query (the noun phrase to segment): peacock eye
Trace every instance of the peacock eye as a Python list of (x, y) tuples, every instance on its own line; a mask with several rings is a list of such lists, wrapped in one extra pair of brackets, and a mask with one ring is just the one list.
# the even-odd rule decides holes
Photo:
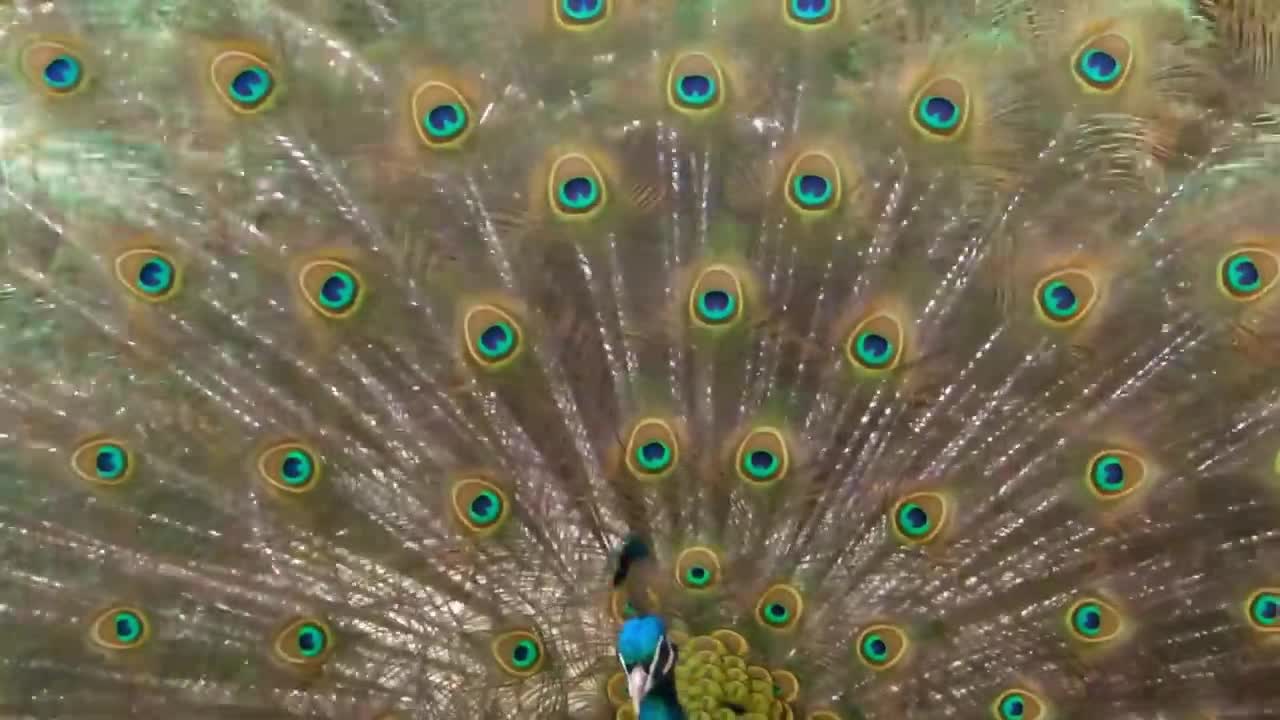
[(299, 285), (304, 298), (310, 307), (325, 317), (336, 319), (350, 318), (358, 309), (362, 300), (362, 283), (359, 275), (355, 269), (343, 263), (332, 260), (321, 260), (307, 263), (299, 273)]
[(1089, 489), (1099, 498), (1110, 500), (1119, 499), (1137, 490), (1145, 480), (1146, 473), (1145, 464), (1137, 455), (1121, 450), (1109, 450), (1098, 454), (1090, 462), (1088, 472)]
[(740, 280), (730, 269), (720, 266), (714, 266), (702, 272), (694, 283), (690, 299), (690, 313), (694, 322), (705, 327), (726, 327), (731, 325), (740, 317), (741, 311), (742, 286)]
[(953, 78), (939, 78), (925, 85), (916, 96), (913, 106), (912, 119), (916, 128), (927, 136), (939, 139), (949, 139), (955, 137), (965, 127), (968, 110), (968, 94), (963, 84)]
[(610, 0), (556, 0), (556, 16), (559, 23), (563, 26), (574, 29), (583, 29), (599, 25), (608, 18), (610, 10)]
[(595, 164), (585, 156), (578, 154), (570, 154), (558, 159), (553, 166), (550, 175), (550, 192), (552, 209), (561, 219), (582, 218), (591, 217), (604, 206), (606, 199), (606, 189), (603, 176)]
[(539, 637), (531, 630), (514, 630), (502, 634), (496, 637), (491, 644), (491, 651), (495, 660), (505, 673), (517, 677), (527, 677), (539, 672), (545, 660), (544, 647)]
[(319, 467), (314, 450), (302, 444), (294, 442), (285, 442), (268, 448), (260, 454), (258, 461), (258, 473), (269, 484), (277, 489), (290, 493), (302, 493), (314, 488), (319, 476)]
[(90, 637), (94, 644), (103, 649), (117, 651), (138, 648), (146, 642), (150, 635), (150, 627), (146, 615), (140, 608), (122, 605), (109, 608), (97, 615), (90, 624)]
[(856, 369), (872, 374), (877, 374), (896, 368), (901, 358), (904, 335), (902, 326), (894, 316), (879, 312), (861, 321), (850, 335), (846, 351), (846, 356)]
[(467, 314), (463, 323), (467, 349), (469, 356), (482, 366), (494, 368), (507, 364), (516, 357), (521, 348), (521, 336), (519, 327), (514, 318), (505, 312), (491, 305), (482, 305), (472, 308)]
[(744, 481), (756, 485), (770, 485), (784, 478), (789, 470), (789, 455), (785, 440), (778, 430), (771, 428), (760, 428), (749, 433), (739, 446), (737, 454), (737, 472)]
[(317, 666), (323, 663), (333, 652), (333, 635), (327, 624), (317, 618), (301, 617), (291, 621), (277, 635), (274, 647), (277, 657), (288, 664), (296, 666)]
[(712, 550), (704, 546), (693, 546), (682, 551), (676, 559), (675, 568), (677, 582), (687, 589), (697, 591), (706, 590), (716, 585), (720, 581), (721, 566), (719, 556)]
[(1275, 284), (1280, 274), (1280, 258), (1269, 252), (1259, 249), (1236, 250), (1228, 255), (1220, 262), (1219, 283), (1220, 289), (1229, 297), (1235, 300), (1247, 302), (1260, 298)]
[(1255, 629), (1266, 632), (1280, 632), (1280, 591), (1272, 589), (1262, 589), (1251, 594), (1248, 600), (1246, 616), (1248, 620)]
[(1123, 37), (1116, 34), (1104, 34), (1091, 39), (1081, 45), (1074, 55), (1073, 71), (1077, 79), (1085, 87), (1096, 92), (1113, 92), (1120, 87), (1127, 75), (1132, 59), (1132, 45)]
[(467, 478), (455, 482), (452, 491), (452, 505), (455, 517), (467, 531), (479, 535), (487, 535), (496, 531), (509, 515), (509, 503), (506, 493), (494, 483), (480, 478)]
[(1047, 276), (1038, 283), (1036, 290), (1037, 309), (1042, 319), (1053, 325), (1070, 326), (1084, 318), (1097, 299), (1097, 285), (1089, 274), (1080, 270), (1066, 270)]
[(1045, 703), (1036, 694), (1024, 689), (1012, 689), (1001, 693), (993, 704), (992, 709), (995, 720), (1039, 720), (1045, 712)]
[(1122, 620), (1117, 610), (1106, 602), (1096, 598), (1086, 598), (1073, 604), (1067, 614), (1070, 631), (1080, 640), (1091, 643), (1103, 642), (1114, 638), (1122, 630)]
[(869, 667), (875, 670), (885, 670), (899, 662), (908, 648), (908, 640), (899, 628), (889, 625), (875, 625), (862, 631), (857, 640), (857, 653), (860, 660)]
[(808, 27), (819, 26), (834, 20), (837, 0), (783, 0), (787, 17), (792, 23)]
[(261, 111), (267, 107), (276, 90), (276, 81), (270, 65), (263, 59), (242, 51), (226, 51), (217, 56), (211, 64), (211, 72), (215, 88), (219, 95), (232, 110), (242, 114)]
[(764, 592), (758, 601), (756, 611), (757, 621), (765, 627), (776, 630), (788, 630), (794, 628), (803, 611), (803, 600), (799, 591), (791, 585), (780, 584), (771, 587)]
[(100, 485), (115, 485), (125, 482), (133, 473), (135, 460), (127, 445), (117, 440), (108, 438), (87, 442), (75, 450), (72, 455), (71, 465), (76, 474), (87, 481)]
[(697, 53), (689, 53), (676, 59), (671, 68), (668, 81), (668, 102), (675, 109), (687, 113), (694, 112), (701, 113), (716, 109), (723, 103), (723, 74), (714, 60), (705, 54)]
[(893, 528), (900, 539), (910, 544), (926, 544), (936, 539), (948, 519), (948, 503), (944, 497), (935, 493), (922, 492), (909, 495), (897, 502), (892, 512)]
[(41, 40), (32, 42), (22, 50), (20, 61), (21, 69), (31, 83), (46, 95), (52, 97), (63, 97), (71, 95), (85, 87), (87, 75), (83, 59), (77, 51), (67, 45), (58, 42)]

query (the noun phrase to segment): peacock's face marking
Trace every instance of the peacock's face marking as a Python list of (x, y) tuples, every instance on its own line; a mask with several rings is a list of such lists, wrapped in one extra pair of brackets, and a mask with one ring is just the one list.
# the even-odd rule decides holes
[(806, 28), (820, 27), (829, 23), (836, 19), (839, 8), (839, 0), (783, 0), (783, 6), (786, 19), (794, 25)]
[(629, 694), (636, 713), (640, 714), (642, 702), (658, 683), (669, 677), (674, 669), (676, 658), (675, 649), (666, 635), (665, 623), (655, 616), (642, 616), (629, 619), (624, 622), (618, 636), (617, 647), (619, 660), (626, 675)]

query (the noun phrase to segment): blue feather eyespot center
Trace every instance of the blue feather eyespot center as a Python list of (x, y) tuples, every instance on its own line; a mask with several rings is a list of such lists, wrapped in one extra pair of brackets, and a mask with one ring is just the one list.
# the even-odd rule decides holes
[(531, 640), (527, 639), (523, 639), (516, 644), (511, 653), (511, 661), (513, 666), (522, 670), (533, 666), (537, 661), (540, 654), (537, 645)]
[(1096, 603), (1086, 603), (1076, 610), (1073, 617), (1073, 624), (1076, 630), (1086, 637), (1096, 637), (1101, 633), (1102, 625), (1102, 610)]
[(682, 103), (692, 106), (699, 106), (706, 105), (714, 99), (716, 94), (716, 81), (710, 76), (698, 73), (691, 73), (679, 77), (676, 84), (677, 96)]
[(1250, 609), (1250, 614), (1254, 622), (1265, 627), (1274, 627), (1280, 624), (1280, 596), (1270, 593), (1260, 593), (1253, 599)]
[(768, 604), (765, 608), (765, 613), (766, 620), (775, 625), (787, 622), (791, 615), (790, 611), (782, 604), (776, 602)]
[(96, 453), (94, 467), (98, 478), (106, 480), (117, 480), (126, 472), (128, 462), (126, 453), (120, 446), (111, 444), (101, 446)]
[(776, 454), (767, 450), (757, 449), (746, 454), (743, 463), (744, 470), (753, 478), (762, 480), (767, 479), (777, 473), (781, 463)]
[(60, 91), (68, 91), (79, 85), (82, 75), (81, 65), (77, 59), (67, 54), (57, 56), (46, 65), (43, 71), (44, 82), (52, 89)]
[(1255, 262), (1246, 255), (1239, 255), (1228, 261), (1226, 274), (1230, 290), (1234, 293), (1250, 295), (1260, 289), (1263, 281), (1261, 272)]
[(322, 306), (332, 311), (339, 312), (350, 309), (355, 303), (359, 292), (358, 284), (353, 275), (344, 271), (335, 271), (326, 278), (319, 289), (318, 300)]
[(491, 525), (498, 520), (502, 512), (502, 499), (494, 492), (487, 489), (477, 494), (468, 505), (468, 516), (474, 524), (481, 527)]
[(821, 206), (830, 201), (834, 193), (834, 189), (831, 182), (819, 175), (809, 174), (797, 176), (794, 182), (793, 191), (797, 202), (803, 206), (812, 208)]
[(137, 614), (131, 611), (120, 611), (113, 617), (115, 637), (117, 641), (123, 644), (130, 645), (139, 641), (143, 634), (143, 622)]
[(514, 350), (516, 341), (515, 333), (512, 327), (504, 322), (495, 322), (486, 327), (477, 340), (478, 349), (482, 355), (491, 360), (498, 360), (509, 356)]
[(958, 126), (961, 118), (960, 110), (952, 100), (939, 96), (929, 96), (922, 99), (919, 104), (917, 114), (919, 119), (927, 128), (937, 130), (951, 130)]
[(653, 472), (661, 471), (670, 465), (672, 458), (672, 453), (667, 444), (660, 441), (655, 440), (646, 443), (639, 447), (636, 452), (637, 460), (643, 469)]
[(705, 292), (700, 295), (698, 301), (698, 313), (702, 320), (711, 324), (722, 323), (732, 318), (736, 310), (736, 303), (733, 295), (726, 291), (717, 289)]
[(160, 295), (168, 291), (173, 287), (174, 277), (174, 268), (167, 260), (157, 257), (152, 257), (145, 261), (139, 268), (137, 276), (137, 287), (145, 293), (152, 295)]
[(599, 201), (599, 189), (597, 184), (593, 179), (582, 176), (576, 176), (569, 179), (560, 184), (558, 192), (560, 203), (567, 209), (573, 211), (584, 211), (589, 209)]
[(833, 0), (789, 0), (789, 7), (791, 18), (801, 22), (812, 23), (827, 19), (833, 13)]
[(273, 89), (273, 80), (269, 72), (261, 66), (251, 66), (237, 73), (231, 81), (228, 89), (231, 97), (237, 104), (248, 107), (256, 106), (264, 101)]
[(1047, 284), (1043, 291), (1043, 305), (1050, 314), (1058, 318), (1069, 318), (1079, 310), (1079, 301), (1076, 294), (1066, 283), (1058, 281)]
[(1105, 85), (1112, 83), (1122, 74), (1123, 67), (1120, 61), (1111, 53), (1098, 49), (1090, 49), (1081, 55), (1079, 62), (1080, 71), (1085, 75), (1088, 81), (1094, 84)]
[(1000, 709), (1001, 717), (1005, 720), (1022, 720), (1025, 712), (1025, 702), (1023, 697), (1019, 694), (1011, 694), (1004, 699), (1000, 705)]
[(858, 360), (865, 365), (872, 368), (880, 368), (889, 364), (893, 357), (894, 349), (893, 343), (883, 335), (873, 332), (863, 332), (858, 335), (855, 342), (855, 350)]
[(596, 19), (604, 12), (604, 0), (562, 0), (561, 7), (565, 15), (576, 21), (588, 21)]
[(910, 537), (918, 537), (928, 534), (932, 527), (932, 522), (927, 511), (917, 503), (907, 503), (898, 511), (898, 523), (902, 532)]
[(310, 481), (314, 472), (314, 463), (308, 454), (299, 450), (292, 450), (286, 454), (281, 464), (281, 478), (286, 485), (295, 486), (303, 485)]
[(468, 120), (465, 108), (457, 103), (448, 103), (435, 106), (428, 111), (423, 119), (423, 127), (432, 138), (439, 140), (447, 140), (456, 137), (466, 129)]
[(298, 650), (304, 657), (312, 658), (322, 654), (326, 648), (328, 639), (324, 631), (317, 625), (310, 623), (300, 626), (296, 633), (296, 642)]
[(709, 583), (711, 579), (711, 573), (705, 567), (699, 566), (692, 566), (686, 571), (685, 578), (688, 584), (695, 587), (702, 587)]
[(862, 653), (868, 662), (878, 665), (883, 664), (888, 660), (888, 645), (882, 637), (878, 634), (873, 633), (866, 636), (863, 641), (861, 647)]
[(1095, 486), (1101, 492), (1105, 494), (1112, 494), (1122, 491), (1125, 487), (1125, 472), (1122, 463), (1113, 456), (1104, 456), (1095, 463), (1092, 475)]

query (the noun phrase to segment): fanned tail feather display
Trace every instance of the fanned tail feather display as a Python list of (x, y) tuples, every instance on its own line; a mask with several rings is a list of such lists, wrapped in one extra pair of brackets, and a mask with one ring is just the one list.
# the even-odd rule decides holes
[(823, 720), (1280, 718), (1280, 89), (1276, 70), (1280, 9), (1261, 0), (7, 0), (0, 8), (0, 506), (0, 718)]

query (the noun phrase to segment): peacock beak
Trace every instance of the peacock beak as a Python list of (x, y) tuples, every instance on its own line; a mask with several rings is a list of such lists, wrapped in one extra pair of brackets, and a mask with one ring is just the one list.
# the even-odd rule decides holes
[(638, 666), (631, 669), (628, 674), (628, 683), (629, 695), (632, 701), (635, 712), (639, 716), (641, 701), (651, 688), (651, 678), (648, 672), (642, 666)]

